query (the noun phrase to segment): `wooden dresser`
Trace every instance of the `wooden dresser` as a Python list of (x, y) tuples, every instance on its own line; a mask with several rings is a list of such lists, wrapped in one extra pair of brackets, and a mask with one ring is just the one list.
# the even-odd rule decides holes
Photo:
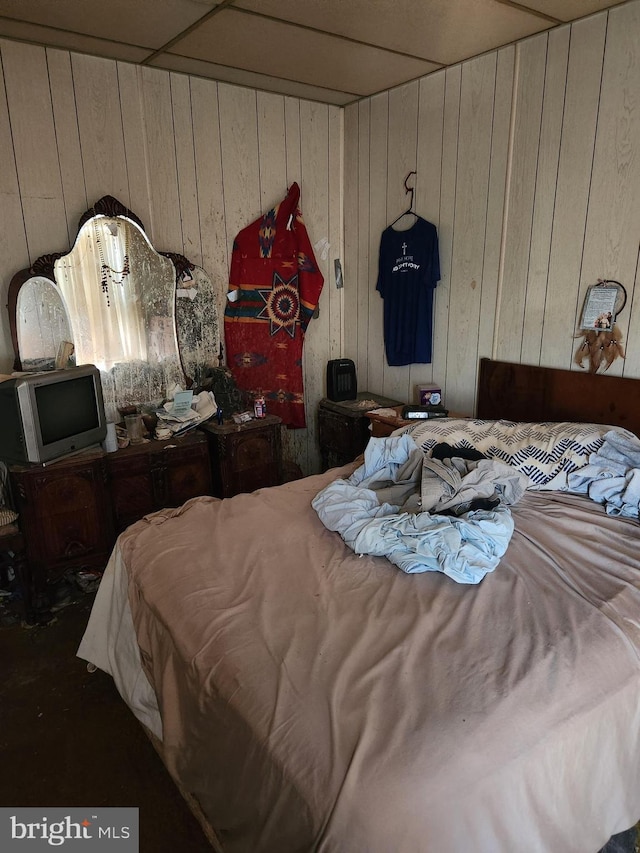
[(193, 496), (212, 493), (207, 438), (200, 432), (193, 432), (164, 442), (154, 440), (108, 454), (101, 449), (94, 449), (42, 466), (10, 466), (10, 474), (14, 499), (25, 544), (29, 586), (32, 592), (42, 591), (48, 581), (54, 581), (69, 569), (104, 568), (119, 532), (146, 514), (167, 506), (177, 506)]

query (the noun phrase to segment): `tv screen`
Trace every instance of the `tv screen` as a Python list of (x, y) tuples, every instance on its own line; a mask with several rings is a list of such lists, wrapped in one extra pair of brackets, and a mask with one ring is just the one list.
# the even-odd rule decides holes
[(98, 413), (92, 376), (84, 376), (61, 383), (44, 385), (35, 388), (35, 393), (42, 444), (46, 446), (71, 436), (89, 431), (99, 426)]

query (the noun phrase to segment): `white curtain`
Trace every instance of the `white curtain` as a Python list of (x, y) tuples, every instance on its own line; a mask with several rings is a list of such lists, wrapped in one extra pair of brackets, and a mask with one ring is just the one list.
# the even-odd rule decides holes
[(124, 218), (95, 217), (83, 225), (72, 251), (56, 262), (55, 274), (71, 319), (77, 364), (92, 363), (107, 372), (118, 362), (147, 361), (147, 336), (142, 295), (143, 278), (140, 274), (139, 245), (147, 242), (135, 224)]
[(171, 261), (156, 252), (144, 233), (135, 223), (123, 217), (114, 218), (97, 216), (82, 225), (72, 251), (55, 262), (55, 275), (69, 314), (77, 364), (93, 363), (101, 370), (105, 406), (108, 418), (117, 419), (117, 409), (123, 405), (160, 403), (175, 385), (183, 387), (184, 377), (179, 354), (175, 318), (175, 268)]

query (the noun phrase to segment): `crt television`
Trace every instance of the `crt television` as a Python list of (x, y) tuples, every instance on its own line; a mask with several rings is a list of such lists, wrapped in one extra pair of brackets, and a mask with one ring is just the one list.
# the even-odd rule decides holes
[(0, 383), (0, 459), (13, 463), (43, 463), (100, 443), (106, 436), (106, 422), (99, 369), (92, 365), (83, 365), (67, 369), (16, 376)]

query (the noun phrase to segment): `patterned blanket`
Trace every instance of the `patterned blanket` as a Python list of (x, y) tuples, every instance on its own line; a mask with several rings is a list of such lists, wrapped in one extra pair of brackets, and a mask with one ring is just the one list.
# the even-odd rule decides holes
[(591, 455), (602, 446), (605, 434), (613, 430), (626, 438), (636, 438), (628, 430), (607, 425), (566, 422), (514, 422), (505, 420), (441, 419), (417, 423), (406, 430), (425, 452), (429, 452), (435, 444), (444, 441), (453, 446), (476, 449), (489, 458), (496, 458), (524, 473), (529, 478), (529, 489), (568, 491), (567, 475), (588, 463)]

